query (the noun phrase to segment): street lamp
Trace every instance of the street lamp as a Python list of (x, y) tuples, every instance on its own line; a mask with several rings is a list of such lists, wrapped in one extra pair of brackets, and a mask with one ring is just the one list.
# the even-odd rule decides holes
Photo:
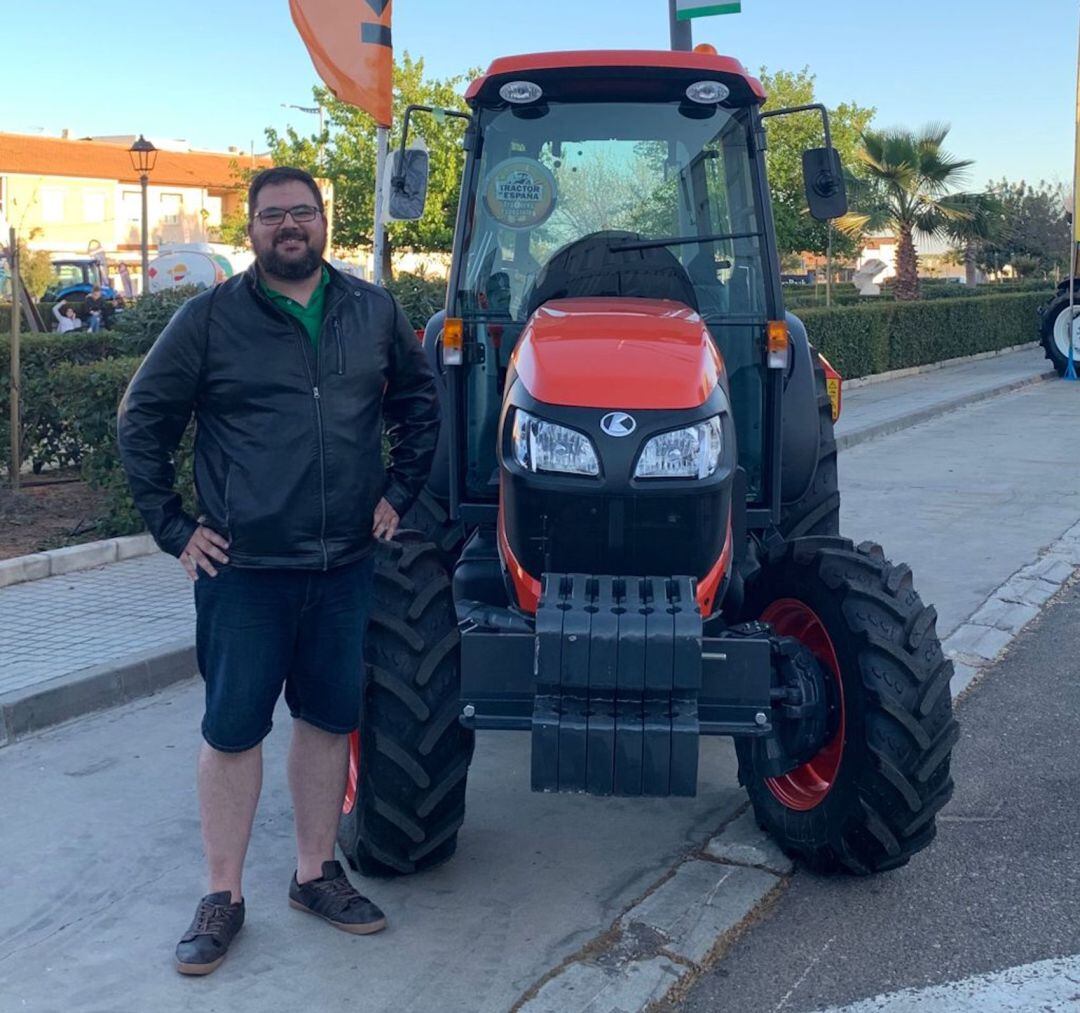
[(319, 141), (318, 164), (321, 170), (323, 167), (323, 153), (324, 109), (321, 103), (315, 107), (305, 106), (288, 103), (280, 103), (282, 108), (293, 109), (319, 117)]
[(139, 174), (142, 202), (141, 232), (142, 274), (142, 294), (147, 293), (149, 286), (148, 263), (148, 182), (149, 174), (154, 168), (157, 156), (157, 148), (141, 134), (128, 151), (133, 169)]

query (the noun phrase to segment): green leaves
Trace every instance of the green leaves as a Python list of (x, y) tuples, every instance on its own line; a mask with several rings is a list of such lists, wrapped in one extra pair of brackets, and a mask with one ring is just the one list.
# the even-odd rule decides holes
[[(810, 218), (805, 199), (802, 166), (802, 152), (808, 148), (822, 146), (824, 142), (820, 118), (816, 113), (809, 112), (766, 120), (768, 144), (767, 163), (778, 243), (781, 255), (806, 251), (824, 255), (828, 244), (828, 226)], [(806, 67), (797, 72), (779, 71), (771, 74), (762, 67), (760, 77), (768, 97), (766, 109), (772, 110), (815, 102), (815, 78)], [(855, 162), (861, 135), (874, 115), (874, 109), (861, 107), (854, 103), (842, 103), (829, 111), (832, 140), (844, 164), (849, 167)], [(852, 255), (856, 245), (840, 236), (833, 241), (838, 255)]]

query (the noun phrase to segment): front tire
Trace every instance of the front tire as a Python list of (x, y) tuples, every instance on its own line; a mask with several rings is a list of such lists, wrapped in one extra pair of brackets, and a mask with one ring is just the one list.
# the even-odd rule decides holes
[(442, 863), (453, 855), (464, 816), (467, 773), (475, 736), (459, 724), (460, 703), (459, 636), (449, 580), (437, 547), (406, 532), (396, 542), (377, 544), (374, 602), (366, 640), (368, 684), (359, 734), (352, 737), (349, 780), (337, 840), (351, 866), (367, 876), (390, 877), (422, 871)]
[(951, 796), (950, 756), (958, 735), (949, 686), (953, 665), (943, 657), (935, 626), (937, 613), (924, 605), (913, 587), (910, 568), (888, 562), (879, 546), (868, 543), (856, 547), (845, 538), (819, 537), (789, 541), (774, 551), (749, 590), (746, 614), (772, 622), (776, 634), (795, 637), (811, 649), (834, 681), (832, 690), (839, 707), (834, 736), (814, 759), (779, 778), (763, 778), (755, 770), (751, 741), (736, 739), (740, 780), (746, 787), (760, 825), (788, 852), (816, 871), (867, 874), (899, 867), (933, 840), (936, 814)]

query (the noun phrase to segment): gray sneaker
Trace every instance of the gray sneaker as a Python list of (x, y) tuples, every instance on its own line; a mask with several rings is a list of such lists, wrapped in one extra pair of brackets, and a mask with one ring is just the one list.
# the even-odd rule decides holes
[(232, 904), (229, 890), (206, 895), (200, 901), (194, 918), (189, 928), (176, 947), (176, 967), (179, 972), (186, 975), (207, 975), (214, 971), (224, 960), (232, 940), (243, 925), (245, 916), (245, 905), (243, 900)]
[(379, 907), (362, 895), (350, 884), (341, 865), (336, 861), (323, 862), (322, 877), (299, 885), (295, 873), (290, 885), (289, 894), (290, 907), (316, 915), (340, 930), (356, 934), (371, 934), (386, 928), (386, 919)]

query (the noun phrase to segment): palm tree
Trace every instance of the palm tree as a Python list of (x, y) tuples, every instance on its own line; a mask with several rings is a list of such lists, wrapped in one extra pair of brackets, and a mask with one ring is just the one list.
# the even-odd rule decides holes
[(897, 300), (919, 298), (917, 255), (913, 239), (915, 231), (926, 237), (945, 237), (950, 223), (971, 220), (973, 195), (949, 192), (964, 179), (971, 161), (956, 159), (941, 149), (950, 127), (943, 124), (929, 124), (917, 132), (901, 129), (864, 132), (857, 155), (862, 171), (860, 175), (848, 175), (847, 186), (852, 210), (836, 222), (838, 229), (849, 235), (886, 230), (895, 231), (898, 240), (895, 291)]

